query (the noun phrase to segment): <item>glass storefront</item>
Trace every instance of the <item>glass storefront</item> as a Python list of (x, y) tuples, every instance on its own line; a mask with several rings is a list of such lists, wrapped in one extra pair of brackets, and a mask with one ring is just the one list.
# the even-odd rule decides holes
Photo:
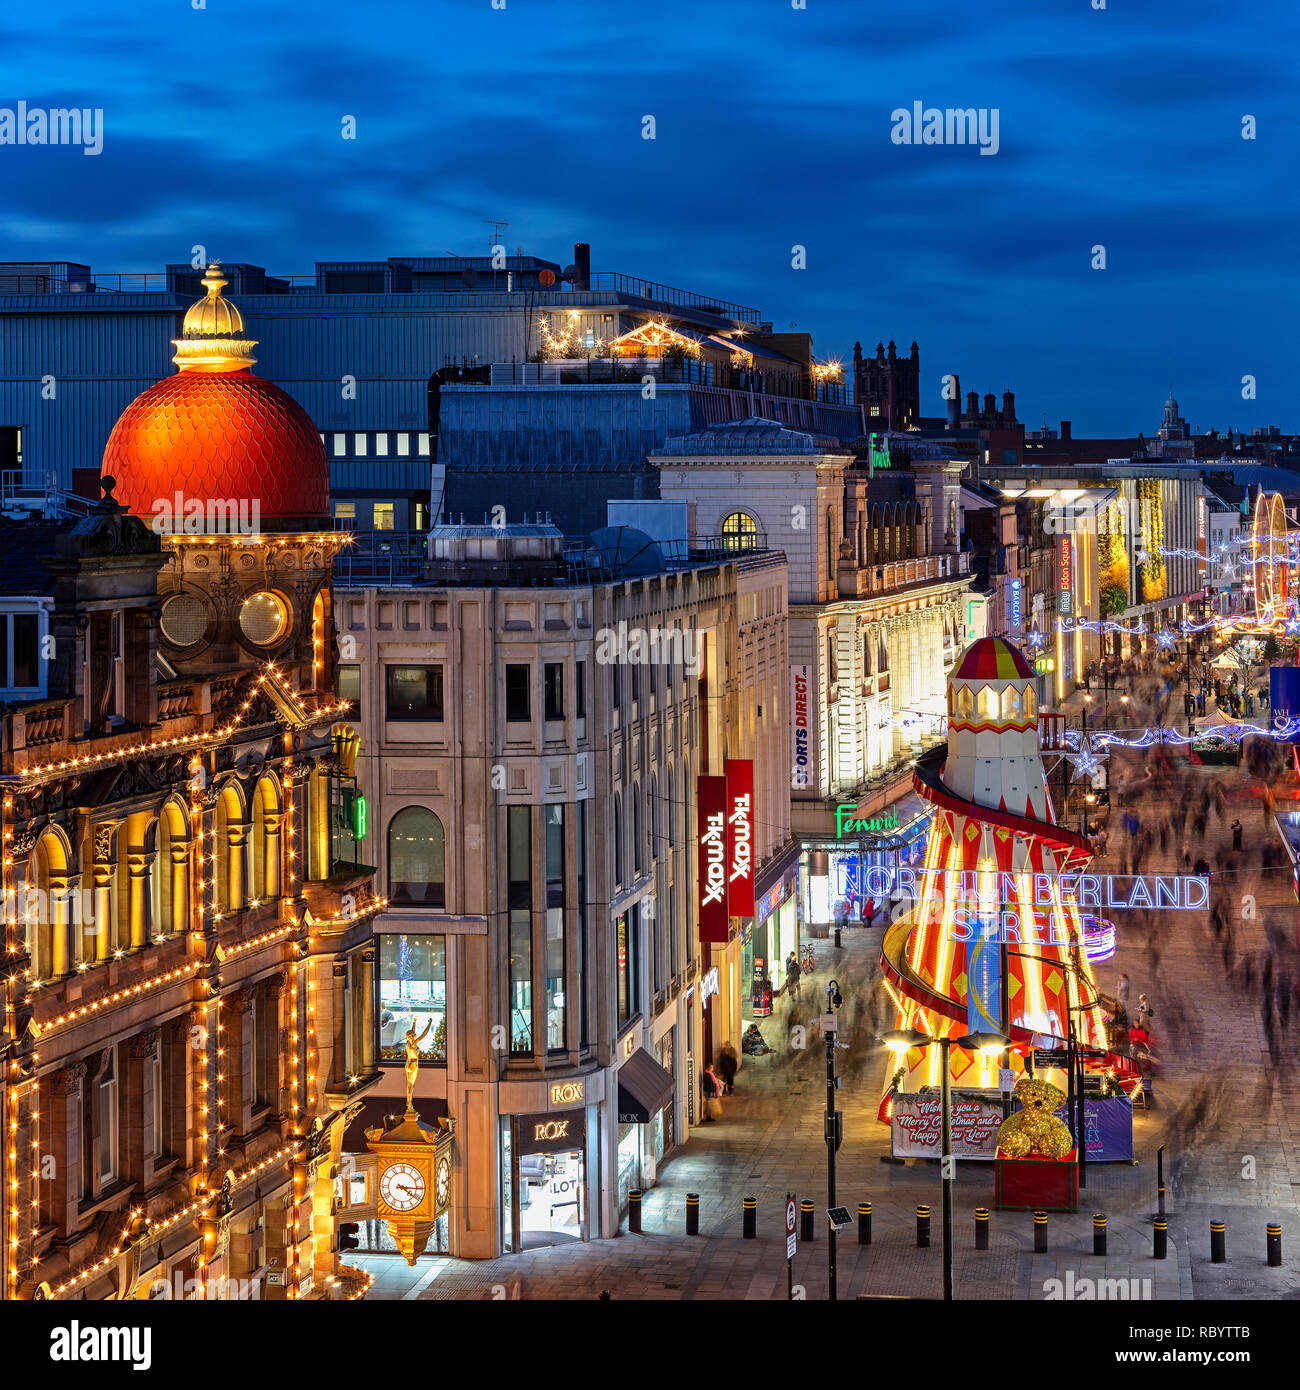
[(503, 1247), (510, 1252), (587, 1239), (587, 1204), (585, 1150), (585, 1111), (579, 1110), (501, 1118), (502, 1183), (501, 1188)]
[[(675, 1102), (671, 1101), (655, 1114), (653, 1126), (654, 1155), (657, 1164), (675, 1144)], [(655, 1047), (655, 1058), (662, 1067), (676, 1079), (674, 1064), (674, 1042), (675, 1028), (671, 1028)]]
[(628, 1192), (641, 1187), (641, 1164), (640, 1160), (641, 1126), (633, 1124), (621, 1124), (618, 1129), (617, 1169), (618, 1173), (618, 1199), (620, 1212), (625, 1211), (628, 1204)]
[[(892, 831), (813, 844), (804, 849), (800, 857), (799, 891), (801, 920), (816, 925), (833, 925), (838, 915), (856, 924), (871, 901), (871, 893), (863, 893), (868, 868), (915, 865), (922, 857), (934, 809), (913, 794), (895, 805), (897, 828)], [(812, 872), (814, 866), (825, 871)]]
[(445, 1062), (447, 1053), (446, 1020), (446, 936), (399, 933), (379, 934), (379, 1001), (380, 1056), (382, 1060), (404, 1060), (406, 1034), (411, 1027), (417, 1032), (421, 1061)]

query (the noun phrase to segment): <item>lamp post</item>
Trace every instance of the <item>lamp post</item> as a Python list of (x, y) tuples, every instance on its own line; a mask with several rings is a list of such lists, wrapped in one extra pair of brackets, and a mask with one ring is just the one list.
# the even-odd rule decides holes
[(942, 1135), (941, 1158), (943, 1246), (943, 1301), (954, 1301), (953, 1237), (952, 1232), (952, 1187), (955, 1163), (952, 1153), (951, 1119), (950, 1052), (953, 1045), (977, 1051), (986, 1056), (997, 1055), (1009, 1046), (1010, 1039), (997, 1032), (969, 1033), (956, 1038), (946, 1035), (938, 1038), (911, 1028), (888, 1031), (879, 1038), (897, 1056), (913, 1048), (923, 1049), (936, 1044), (941, 1048), (941, 1117)]
[[(827, 1151), (827, 1174), (828, 1210), (836, 1207), (836, 1151), (840, 1140), (841, 1116), (835, 1105), (836, 1076), (835, 1070), (836, 1030), (834, 1026), (825, 1030), (826, 1054), (826, 1097), (825, 1132)], [(829, 1300), (835, 1302), (837, 1298), (836, 1231), (832, 1224), (829, 1232), (828, 1251)], [(831, 979), (826, 986), (828, 1012), (834, 1021), (835, 1012), (843, 1003), (837, 980)]]

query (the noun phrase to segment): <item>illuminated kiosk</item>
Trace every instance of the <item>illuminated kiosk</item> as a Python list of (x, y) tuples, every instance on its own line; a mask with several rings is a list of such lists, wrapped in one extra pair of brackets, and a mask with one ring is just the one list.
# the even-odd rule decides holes
[[(1090, 1054), (1088, 1066), (1108, 1072), (1124, 1087), (1141, 1084), (1132, 1062), (1109, 1051), (1105, 1023), (1084, 947), (1079, 907), (1060, 879), (1084, 871), (1092, 855), (1090, 840), (1057, 824), (1041, 761), (1034, 671), (1022, 652), (1001, 638), (983, 638), (968, 647), (948, 679), (948, 745), (928, 751), (914, 765), (914, 787), (936, 809), (909, 914), (888, 928), (882, 947), (882, 968), (898, 1009), (897, 1028), (956, 1038), (971, 1030), (1000, 1032), (1012, 1040), (1009, 1054), (983, 1055), (951, 1046), (950, 1083), (966, 1092), (985, 1092), (990, 1108), (1000, 1104), (998, 1067), (1006, 1065), (1019, 1075), (1030, 1048), (1062, 1049), (1071, 1035)], [(892, 1118), (894, 1094), (910, 1095), (940, 1084), (943, 1048), (927, 1047), (894, 1055), (879, 1113), (882, 1121)], [(1064, 1090), (1064, 1070), (1054, 1074)]]

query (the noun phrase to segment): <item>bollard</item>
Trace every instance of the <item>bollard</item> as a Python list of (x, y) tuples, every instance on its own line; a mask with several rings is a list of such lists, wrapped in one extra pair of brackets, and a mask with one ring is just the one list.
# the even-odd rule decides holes
[(1047, 1253), (1048, 1249), (1048, 1217), (1046, 1212), (1040, 1210), (1033, 1213), (1034, 1230), (1034, 1253), (1038, 1254)]
[(749, 1239), (756, 1239), (756, 1197), (744, 1197), (742, 1203), (743, 1214), (742, 1219), (742, 1238)]
[(815, 1237), (814, 1225), (815, 1201), (805, 1199), (800, 1202), (801, 1222), (801, 1232), (800, 1239), (808, 1241), (812, 1241)]
[(1221, 1221), (1211, 1221), (1211, 1263), (1225, 1263), (1227, 1259), (1226, 1254), (1226, 1224)]
[(918, 1248), (930, 1248), (930, 1231), (931, 1211), (929, 1205), (918, 1205), (916, 1209), (916, 1243)]
[(1105, 1256), (1107, 1252), (1107, 1217), (1103, 1214), (1096, 1213), (1093, 1219), (1093, 1255)]
[(1267, 1266), (1272, 1267), (1280, 1267), (1282, 1263), (1282, 1229), (1280, 1223), (1268, 1223), (1267, 1228)]
[(1167, 1257), (1167, 1232), (1168, 1224), (1165, 1218), (1155, 1218), (1153, 1226), (1153, 1258), (1162, 1260)]
[(641, 1220), (641, 1213), (642, 1191), (636, 1189), (629, 1191), (628, 1229), (630, 1233), (641, 1233), (642, 1229)]
[(863, 1245), (870, 1245), (872, 1240), (872, 1204), (868, 1202), (861, 1202), (858, 1206), (858, 1244)]
[(988, 1250), (989, 1246), (990, 1213), (988, 1209), (983, 1207), (977, 1207), (975, 1211), (975, 1249), (980, 1250)]
[(699, 1235), (699, 1195), (695, 1193), (686, 1193), (686, 1235)]

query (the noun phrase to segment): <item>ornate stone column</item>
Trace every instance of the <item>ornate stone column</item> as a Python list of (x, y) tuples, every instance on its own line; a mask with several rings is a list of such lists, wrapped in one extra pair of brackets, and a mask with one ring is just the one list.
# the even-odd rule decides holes
[(369, 1075), (377, 1071), (377, 1049), (374, 1008), (375, 994), (375, 949), (372, 945), (364, 948), (360, 954), (361, 1028), (359, 1069), (363, 1075)]
[(156, 863), (156, 854), (139, 847), (131, 847), (127, 856), (129, 921), (130, 925), (130, 949), (137, 950), (148, 944), (153, 934), (152, 894), (150, 890)]
[(227, 833), (226, 856), (226, 911), (231, 913), (239, 911), (246, 904), (247, 872), (247, 859), (250, 831), (248, 822), (227, 821)]
[(277, 810), (263, 813), (263, 844), (256, 848), (261, 857), (263, 884), (263, 897), (268, 900), (281, 896), (282, 832), (283, 813)]
[(170, 920), (163, 924), (171, 934), (180, 934), (190, 931), (190, 842), (186, 840), (171, 840), (168, 849), (168, 861), (163, 870), (169, 875), (170, 887)]
[(114, 935), (113, 908), (113, 891), (114, 865), (112, 856), (114, 827), (110, 825), (96, 825), (93, 829), (93, 854), (92, 873), (95, 953), (94, 958), (98, 962), (107, 959), (112, 953)]

